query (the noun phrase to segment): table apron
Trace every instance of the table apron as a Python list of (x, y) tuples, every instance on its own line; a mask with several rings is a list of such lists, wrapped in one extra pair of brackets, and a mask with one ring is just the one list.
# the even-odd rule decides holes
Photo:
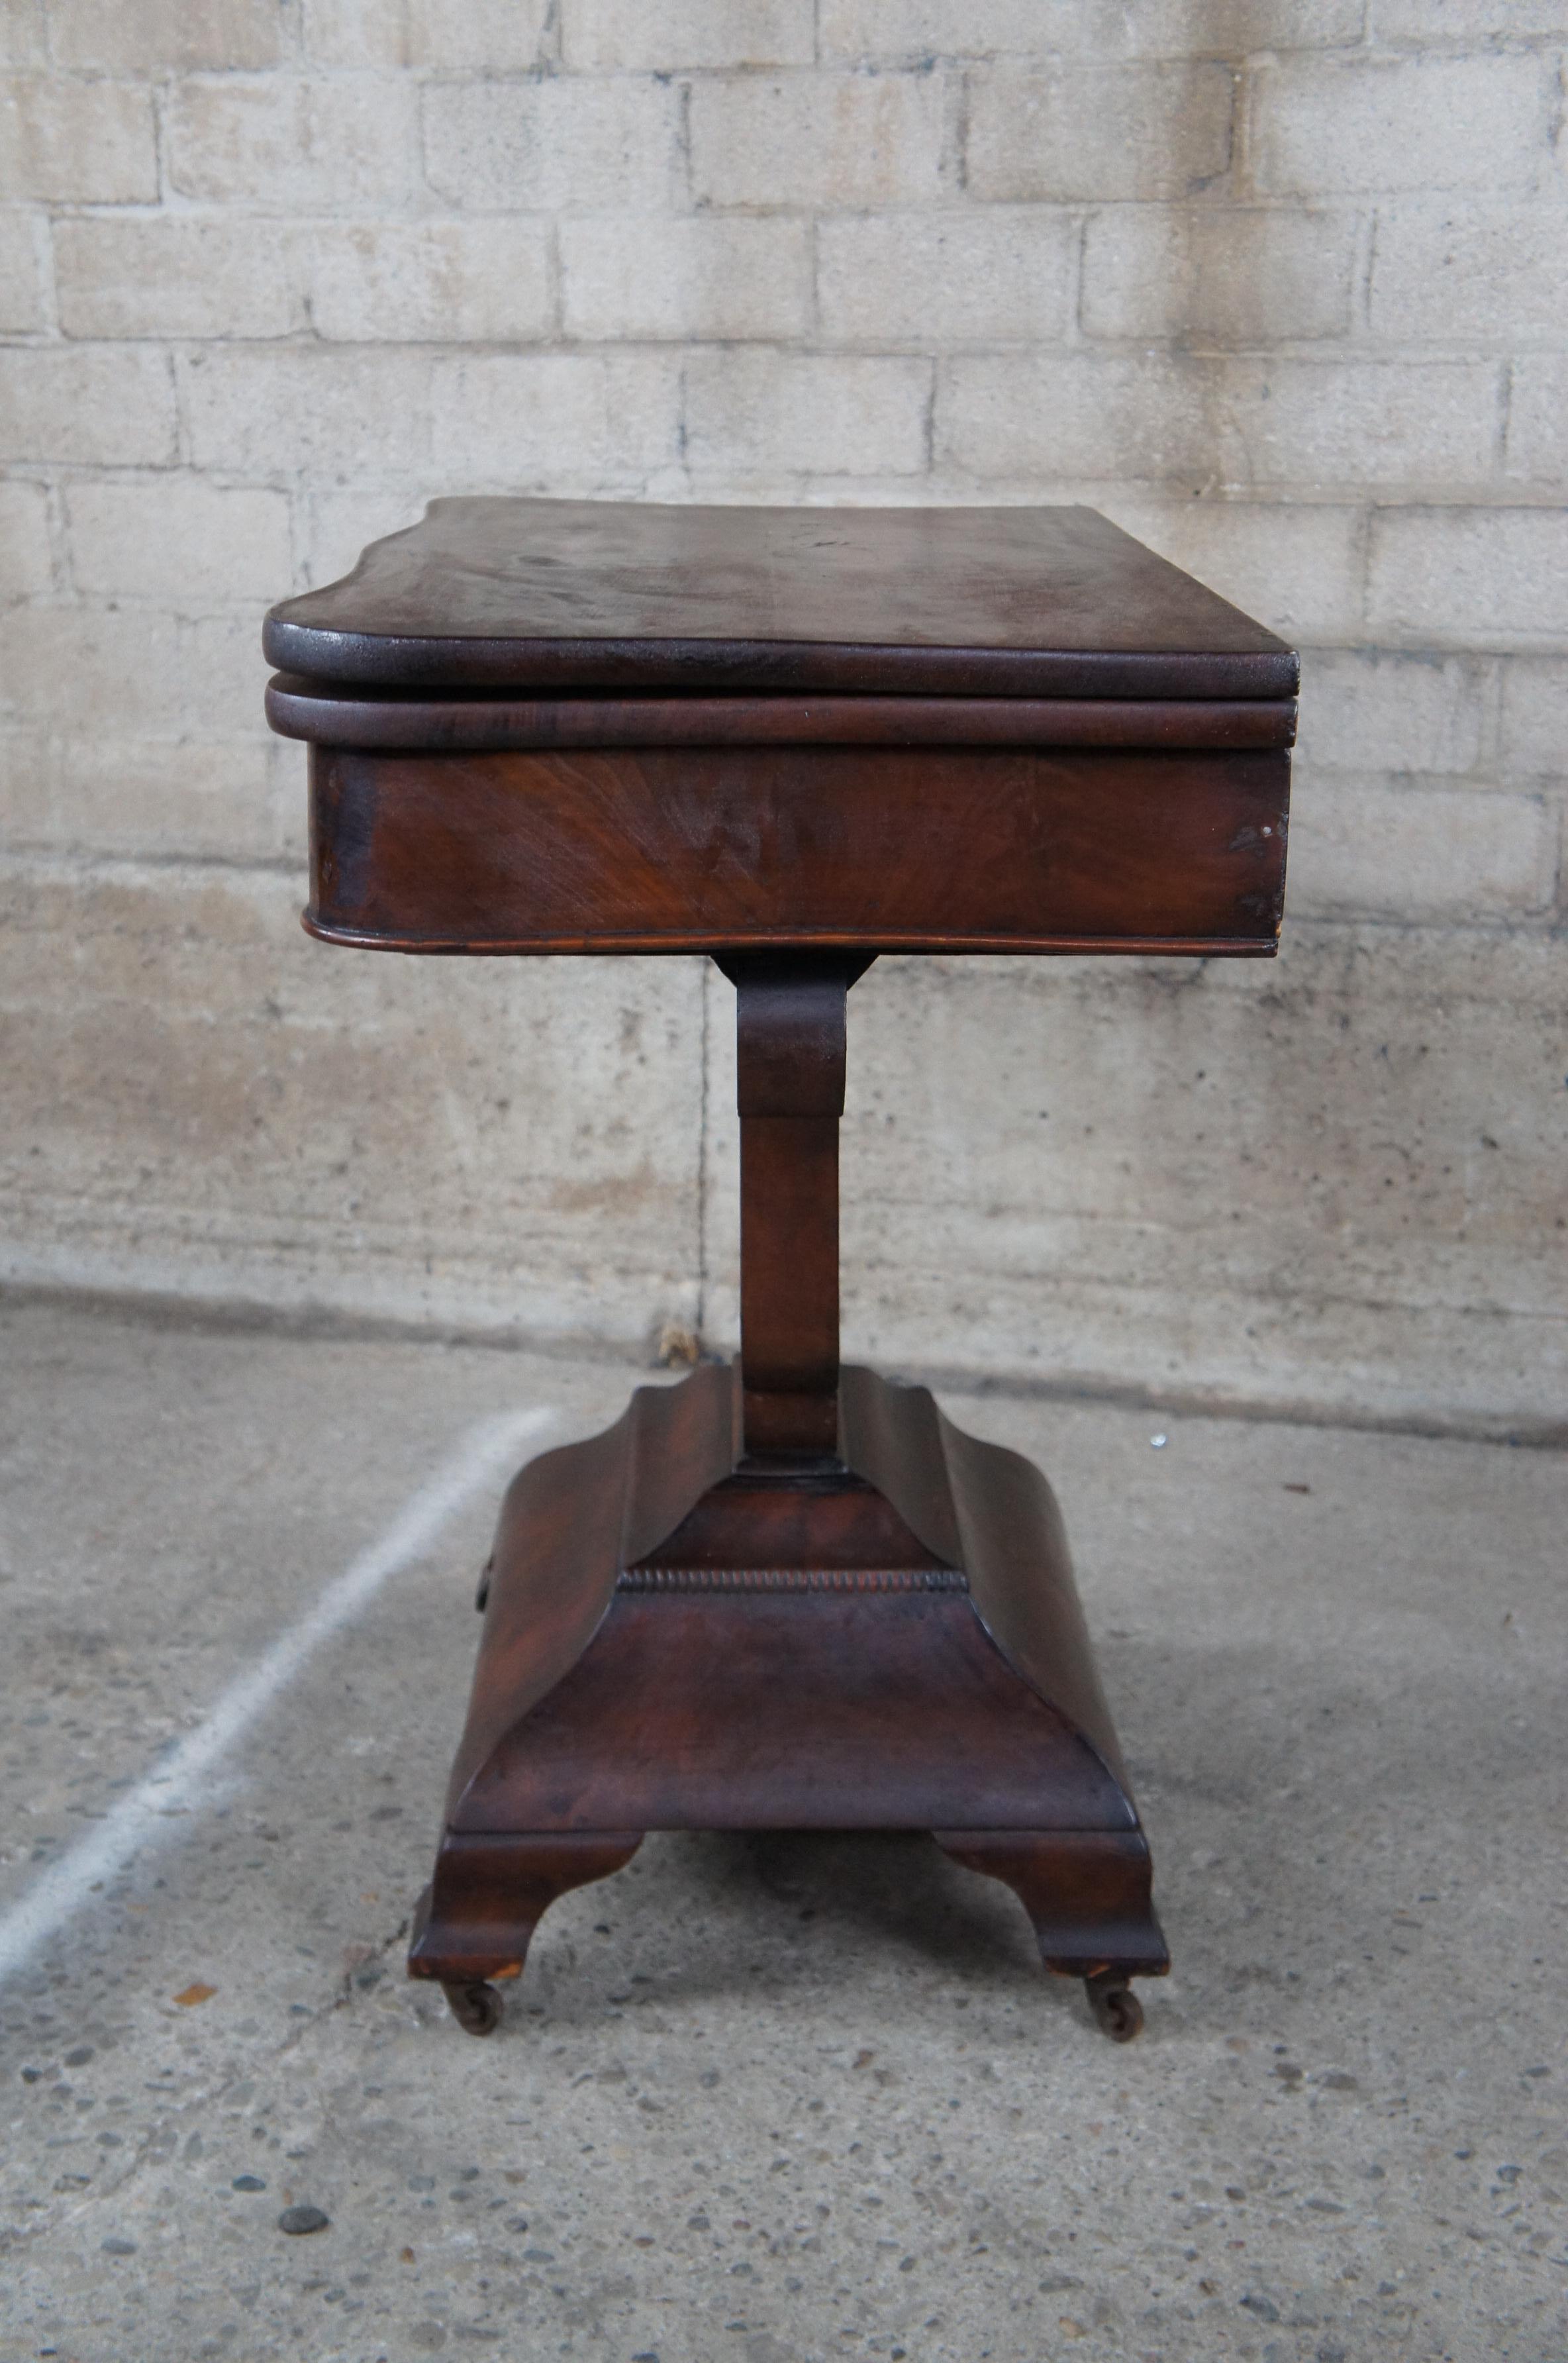
[(312, 932), (334, 941), (403, 951), (508, 953), (730, 949), (808, 945), (935, 951), (1156, 951), (1265, 956), (1275, 949), (1284, 890), (1290, 757), (1282, 749), (924, 747), (685, 747), (470, 753), (388, 752), (312, 747)]

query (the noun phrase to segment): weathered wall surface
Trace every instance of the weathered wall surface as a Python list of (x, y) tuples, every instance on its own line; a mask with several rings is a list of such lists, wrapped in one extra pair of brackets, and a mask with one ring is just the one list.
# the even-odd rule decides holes
[(692, 963), (423, 964), (328, 954), (296, 934), (304, 759), (259, 727), (260, 611), (448, 490), (828, 501), (1088, 500), (1304, 645), (1304, 730), (1286, 948), (1277, 966), (886, 962), (856, 991), (846, 1167), (849, 1342), (903, 1364), (1139, 1383), (1437, 1416), (1537, 1420), (1568, 1413), (1562, 847), (1568, 727), (1568, 539), (1559, 502), (1568, 422), (1568, 188), (1559, 150), (1563, 0), (5, 0), (0, 9), (0, 599), (4, 1265), (12, 1277), (625, 1341), (679, 1320), (722, 1342), (734, 1325), (729, 989)]

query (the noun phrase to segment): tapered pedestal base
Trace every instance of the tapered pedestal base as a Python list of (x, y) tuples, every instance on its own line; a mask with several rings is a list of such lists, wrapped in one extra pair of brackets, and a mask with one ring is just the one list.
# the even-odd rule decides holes
[(649, 1828), (927, 1829), (956, 1860), (1005, 1880), (1022, 1899), (1048, 1968), (1087, 1980), (1099, 2022), (1120, 2038), (1138, 2030), (1130, 1978), (1165, 1972), (1169, 1959), (1150, 1901), (1150, 1860), (1090, 1654), (1055, 1498), (1028, 1461), (955, 1430), (926, 1392), (846, 1368), (839, 1392), (839, 1454), (743, 1456), (739, 1387), (729, 1370), (706, 1367), (675, 1388), (642, 1388), (613, 1430), (531, 1462), (509, 1490), (484, 1586), (485, 1632), (433, 1881), (419, 1908), (409, 1971), (443, 1982), (463, 2024), (480, 2033), (495, 2022), (489, 1981), (519, 1974), (535, 1925), (556, 1895), (622, 1867)]

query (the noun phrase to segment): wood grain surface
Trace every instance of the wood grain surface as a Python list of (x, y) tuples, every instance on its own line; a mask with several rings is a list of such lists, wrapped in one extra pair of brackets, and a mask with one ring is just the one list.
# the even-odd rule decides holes
[(1282, 751), (1205, 752), (1163, 749), (762, 747), (425, 755), (312, 749), (313, 891), (305, 925), (329, 941), (410, 951), (491, 952), (710, 950), (839, 945), (874, 950), (1186, 951), (1269, 955), (1275, 948), (1284, 884), (1289, 758)]
[(708, 1366), (672, 1389), (642, 1388), (614, 1429), (531, 1462), (510, 1491), (496, 1539), (483, 1644), (447, 1804), (450, 1827), (469, 1833), (634, 1831), (651, 1827), (828, 1826), (1135, 1830), (1138, 1825), (1077, 1601), (1066, 1537), (1049, 1485), (1023, 1459), (955, 1430), (924, 1389), (895, 1386), (863, 1368), (845, 1371), (840, 1454), (758, 1463), (737, 1436), (738, 1372)]
[(482, 498), (438, 499), (416, 526), (370, 546), (343, 582), (283, 601), (266, 620), (264, 649), (280, 670), (320, 680), (414, 689), (486, 685), (541, 691), (671, 687), (731, 693), (798, 690), (1047, 697), (1290, 698), (1297, 686), (1298, 660), (1275, 636), (1087, 507), (735, 508)]
[(539, 1914), (557, 1893), (620, 1867), (647, 1828), (932, 1829), (954, 1858), (1012, 1886), (1031, 1915), (1043, 1959), (1075, 1976), (1158, 1974), (1169, 1960), (1151, 1901), (1149, 1855), (1093, 1666), (1059, 1516), (1044, 1479), (1016, 1456), (955, 1431), (926, 1393), (855, 1369), (844, 1372), (842, 1459), (750, 1467), (736, 1433), (739, 1373), (708, 1367), (672, 1389), (641, 1389), (615, 1429), (530, 1463), (511, 1489), (496, 1541), (485, 1633), (432, 1885), (417, 1917), (410, 1970), (453, 1983), (515, 1973)]

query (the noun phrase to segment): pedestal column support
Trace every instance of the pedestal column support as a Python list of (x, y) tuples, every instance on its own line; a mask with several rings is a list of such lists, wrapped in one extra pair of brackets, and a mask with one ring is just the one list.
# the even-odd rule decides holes
[(1119, 2041), (1136, 2034), (1141, 2014), (1128, 1980), (1169, 1966), (1150, 1894), (1150, 1858), (1095, 1671), (1058, 1510), (1044, 1478), (1021, 1457), (952, 1428), (927, 1391), (839, 1366), (838, 1128), (845, 1100), (846, 991), (869, 960), (837, 953), (724, 957), (737, 996), (743, 1251), (740, 1419), (732, 1371), (708, 1364), (676, 1386), (641, 1388), (613, 1429), (529, 1461), (508, 1490), (492, 1553), (483, 1642), (432, 1884), (417, 1915), (410, 1972), (442, 1982), (463, 2027), (486, 2034), (500, 2015), (496, 1981), (519, 1973), (536, 1921), (557, 1894), (620, 1868), (648, 1829), (929, 1829), (955, 1860), (1007, 1883), (1023, 1903), (1048, 1968), (1084, 1980), (1099, 2023)]
[(737, 991), (737, 1083), (741, 1169), (741, 1358), (745, 1457), (754, 1460), (834, 1459), (838, 1455), (839, 1308), (838, 1138), (845, 1095), (846, 992), (871, 963), (867, 956), (801, 953), (725, 957), (717, 962)]

